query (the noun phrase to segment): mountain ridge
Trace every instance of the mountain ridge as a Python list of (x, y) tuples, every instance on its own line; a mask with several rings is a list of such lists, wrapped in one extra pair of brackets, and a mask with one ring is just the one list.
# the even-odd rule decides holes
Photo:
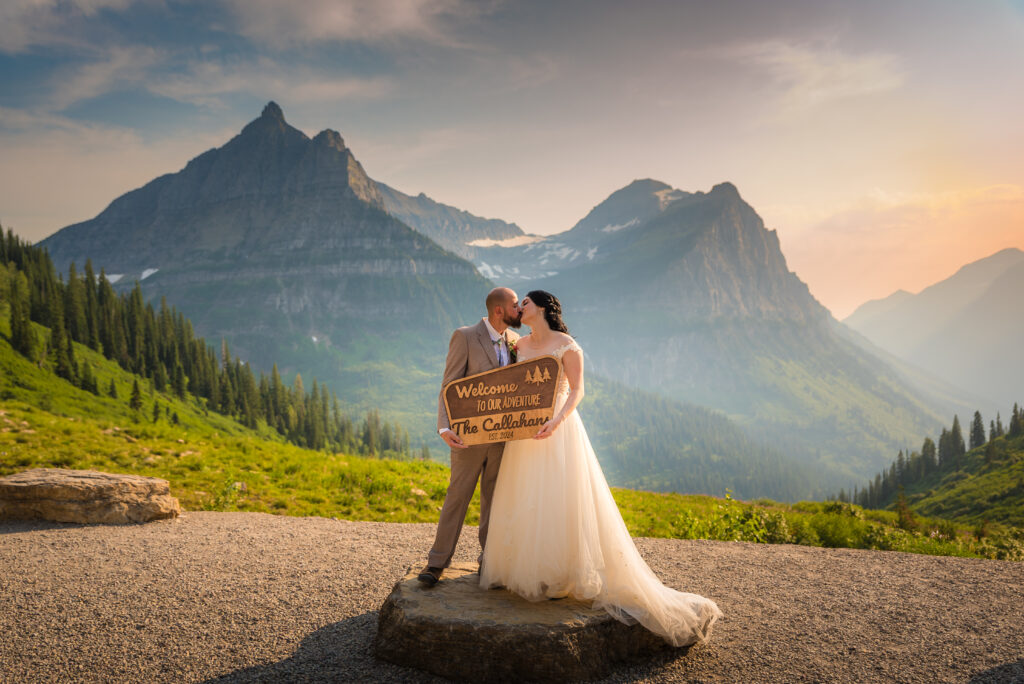
[(1006, 405), (1015, 400), (1016, 389), (1024, 384), (1024, 365), (1015, 361), (1018, 355), (1013, 342), (1024, 336), (1024, 309), (1018, 293), (1024, 290), (1024, 250), (1008, 248), (963, 266), (951, 276), (927, 287), (916, 294), (901, 297), (882, 306), (868, 301), (843, 322), (882, 349), (982, 398), (990, 405)]

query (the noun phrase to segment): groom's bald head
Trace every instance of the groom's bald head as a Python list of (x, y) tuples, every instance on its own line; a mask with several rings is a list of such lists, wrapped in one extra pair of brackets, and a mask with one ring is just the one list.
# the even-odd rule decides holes
[(495, 312), (497, 308), (504, 307), (515, 306), (517, 299), (517, 294), (512, 290), (505, 287), (497, 287), (490, 291), (485, 301), (486, 308), (489, 315)]
[(512, 289), (504, 287), (497, 287), (490, 291), (485, 301), (488, 317), (491, 322), (499, 332), (506, 326), (519, 328), (521, 313), (518, 307), (518, 296)]

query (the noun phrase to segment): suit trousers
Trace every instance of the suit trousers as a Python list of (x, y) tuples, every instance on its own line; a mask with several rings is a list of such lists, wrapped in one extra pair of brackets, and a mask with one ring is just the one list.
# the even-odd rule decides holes
[(451, 449), (451, 473), (450, 482), (441, 512), (434, 543), (428, 557), (428, 567), (448, 568), (454, 554), (468, 508), (479, 478), (481, 491), (479, 538), (481, 549), (485, 546), (489, 522), (491, 504), (505, 443), (496, 443), (471, 446), (464, 449)]

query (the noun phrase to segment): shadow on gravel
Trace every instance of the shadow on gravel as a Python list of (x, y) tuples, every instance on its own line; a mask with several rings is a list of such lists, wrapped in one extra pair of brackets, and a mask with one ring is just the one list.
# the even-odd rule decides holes
[(0, 523), (0, 534), (20, 533), (43, 530), (66, 529), (70, 528), (75, 529), (88, 526), (80, 523), (68, 523), (54, 522), (42, 520), (31, 520), (27, 521), (19, 520), (5, 520)]
[[(344, 682), (357, 681), (361, 683), (380, 682), (434, 683), (442, 684), (448, 681), (425, 672), (395, 665), (378, 660), (373, 655), (373, 640), (377, 632), (378, 611), (373, 611), (326, 626), (306, 636), (296, 651), (288, 658), (277, 662), (249, 667), (206, 680), (201, 684), (230, 684), (256, 682)], [(677, 652), (666, 651), (640, 663), (628, 665), (612, 674), (607, 681), (626, 682), (647, 678), (656, 678), (665, 666), (681, 655)]]
[(377, 629), (378, 611), (373, 611), (328, 625), (306, 636), (293, 654), (285, 660), (246, 668), (205, 680), (204, 684), (221, 684), (247, 682), (305, 681), (314, 682), (358, 681), (363, 682), (442, 682), (446, 681), (422, 672), (393, 665), (376, 660), (372, 653), (373, 640)]
[(975, 674), (968, 680), (970, 684), (1020, 683), (1024, 681), (1024, 658), (1017, 661), (1004, 664)]

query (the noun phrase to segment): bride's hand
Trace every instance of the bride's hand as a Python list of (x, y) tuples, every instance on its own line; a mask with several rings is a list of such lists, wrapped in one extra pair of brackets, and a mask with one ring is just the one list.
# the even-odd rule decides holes
[(544, 439), (550, 437), (558, 426), (558, 423), (552, 419), (546, 422), (541, 429), (532, 439)]

